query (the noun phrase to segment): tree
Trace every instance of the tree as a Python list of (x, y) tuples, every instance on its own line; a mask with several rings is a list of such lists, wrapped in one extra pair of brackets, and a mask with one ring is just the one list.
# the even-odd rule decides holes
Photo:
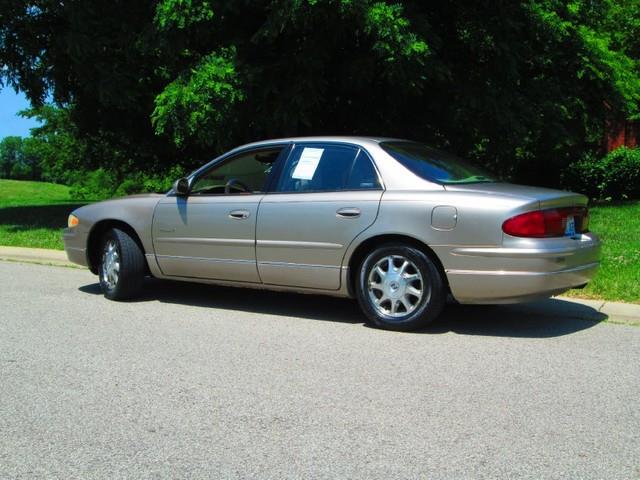
[(17, 136), (10, 136), (0, 140), (0, 177), (9, 179), (36, 180), (41, 180), (41, 167), (40, 169), (41, 158), (37, 140), (30, 137), (24, 138)]
[[(73, 183), (80, 172), (100, 167), (96, 157), (87, 155), (89, 149), (86, 142), (80, 134), (70, 115), (70, 109), (57, 107), (49, 105), (42, 106), (25, 110), (19, 113), (24, 117), (37, 119), (40, 126), (31, 129), (31, 136), (24, 139), (23, 145), (24, 155), (36, 162), (42, 178), (47, 181), (57, 183)], [(106, 147), (100, 145), (100, 149)]]
[(22, 145), (22, 138), (18, 136), (10, 136), (3, 138), (0, 142), (0, 175), (4, 178), (20, 178), (23, 173), (24, 167)]

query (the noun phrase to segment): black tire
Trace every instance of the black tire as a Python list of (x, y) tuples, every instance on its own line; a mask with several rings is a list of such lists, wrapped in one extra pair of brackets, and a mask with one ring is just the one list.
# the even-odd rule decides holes
[[(132, 237), (126, 232), (117, 228), (113, 228), (104, 234), (101, 244), (98, 272), (100, 283), (104, 296), (108, 299), (118, 301), (130, 299), (138, 295), (142, 289), (146, 270), (145, 265), (145, 258), (142, 250)], [(119, 264), (117, 279), (113, 276), (109, 277), (107, 273), (109, 269), (105, 263), (105, 258), (110, 247), (115, 247)]]
[[(442, 277), (438, 268), (428, 256), (417, 248), (400, 244), (386, 244), (375, 249), (365, 257), (357, 272), (356, 293), (359, 304), (370, 324), (380, 328), (399, 331), (411, 331), (425, 326), (436, 319), (444, 307), (446, 299), (446, 288)], [(387, 264), (391, 257), (393, 266), (388, 267), (384, 277), (377, 273), (372, 273), (373, 269)], [(408, 260), (408, 270), (404, 271), (400, 265), (404, 265), (404, 260)], [(413, 292), (421, 292), (421, 296), (413, 295)], [(393, 268), (392, 275), (389, 275), (389, 268)], [(372, 287), (370, 290), (370, 284), (381, 288)], [(394, 296), (401, 295), (403, 300)], [(405, 308), (408, 303), (411, 309)], [(418, 277), (414, 280), (409, 280), (413, 277)], [(392, 308), (396, 309), (392, 315)]]

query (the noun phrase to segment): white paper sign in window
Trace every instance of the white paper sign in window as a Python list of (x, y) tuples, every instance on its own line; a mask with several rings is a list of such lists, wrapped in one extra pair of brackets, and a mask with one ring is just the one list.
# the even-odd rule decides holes
[(292, 179), (308, 180), (312, 179), (318, 166), (320, 160), (325, 149), (317, 148), (304, 148), (297, 165), (292, 175)]

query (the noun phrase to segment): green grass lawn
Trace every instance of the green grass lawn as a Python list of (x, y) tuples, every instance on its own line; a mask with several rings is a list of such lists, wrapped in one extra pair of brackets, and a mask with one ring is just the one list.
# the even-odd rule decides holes
[[(640, 202), (628, 202), (623, 204), (599, 205), (591, 207), (591, 230), (598, 234), (603, 241), (603, 256), (600, 271), (594, 280), (583, 290), (572, 290), (569, 294), (576, 297), (606, 299), (640, 303)], [(68, 187), (49, 183), (6, 180), (0, 180), (0, 245), (19, 246), (42, 248), (63, 249), (60, 229), (65, 228), (68, 214), (82, 204), (70, 199)]]
[(0, 180), (0, 245), (40, 248), (63, 249), (63, 245), (61, 237), (61, 229), (66, 227), (68, 214), (82, 204), (72, 200), (69, 195), (69, 187), (51, 183), (8, 180)]
[(601, 205), (590, 207), (590, 230), (598, 234), (603, 242), (602, 259), (600, 270), (592, 282), (583, 290), (571, 290), (569, 295), (586, 298), (616, 300), (636, 303), (640, 303), (640, 201), (619, 204)]

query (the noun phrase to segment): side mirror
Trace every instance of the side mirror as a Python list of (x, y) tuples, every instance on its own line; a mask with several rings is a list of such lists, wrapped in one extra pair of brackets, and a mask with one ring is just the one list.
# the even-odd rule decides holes
[(178, 196), (188, 196), (190, 192), (190, 188), (191, 188), (189, 180), (187, 177), (182, 177), (175, 182), (173, 186), (174, 193)]

